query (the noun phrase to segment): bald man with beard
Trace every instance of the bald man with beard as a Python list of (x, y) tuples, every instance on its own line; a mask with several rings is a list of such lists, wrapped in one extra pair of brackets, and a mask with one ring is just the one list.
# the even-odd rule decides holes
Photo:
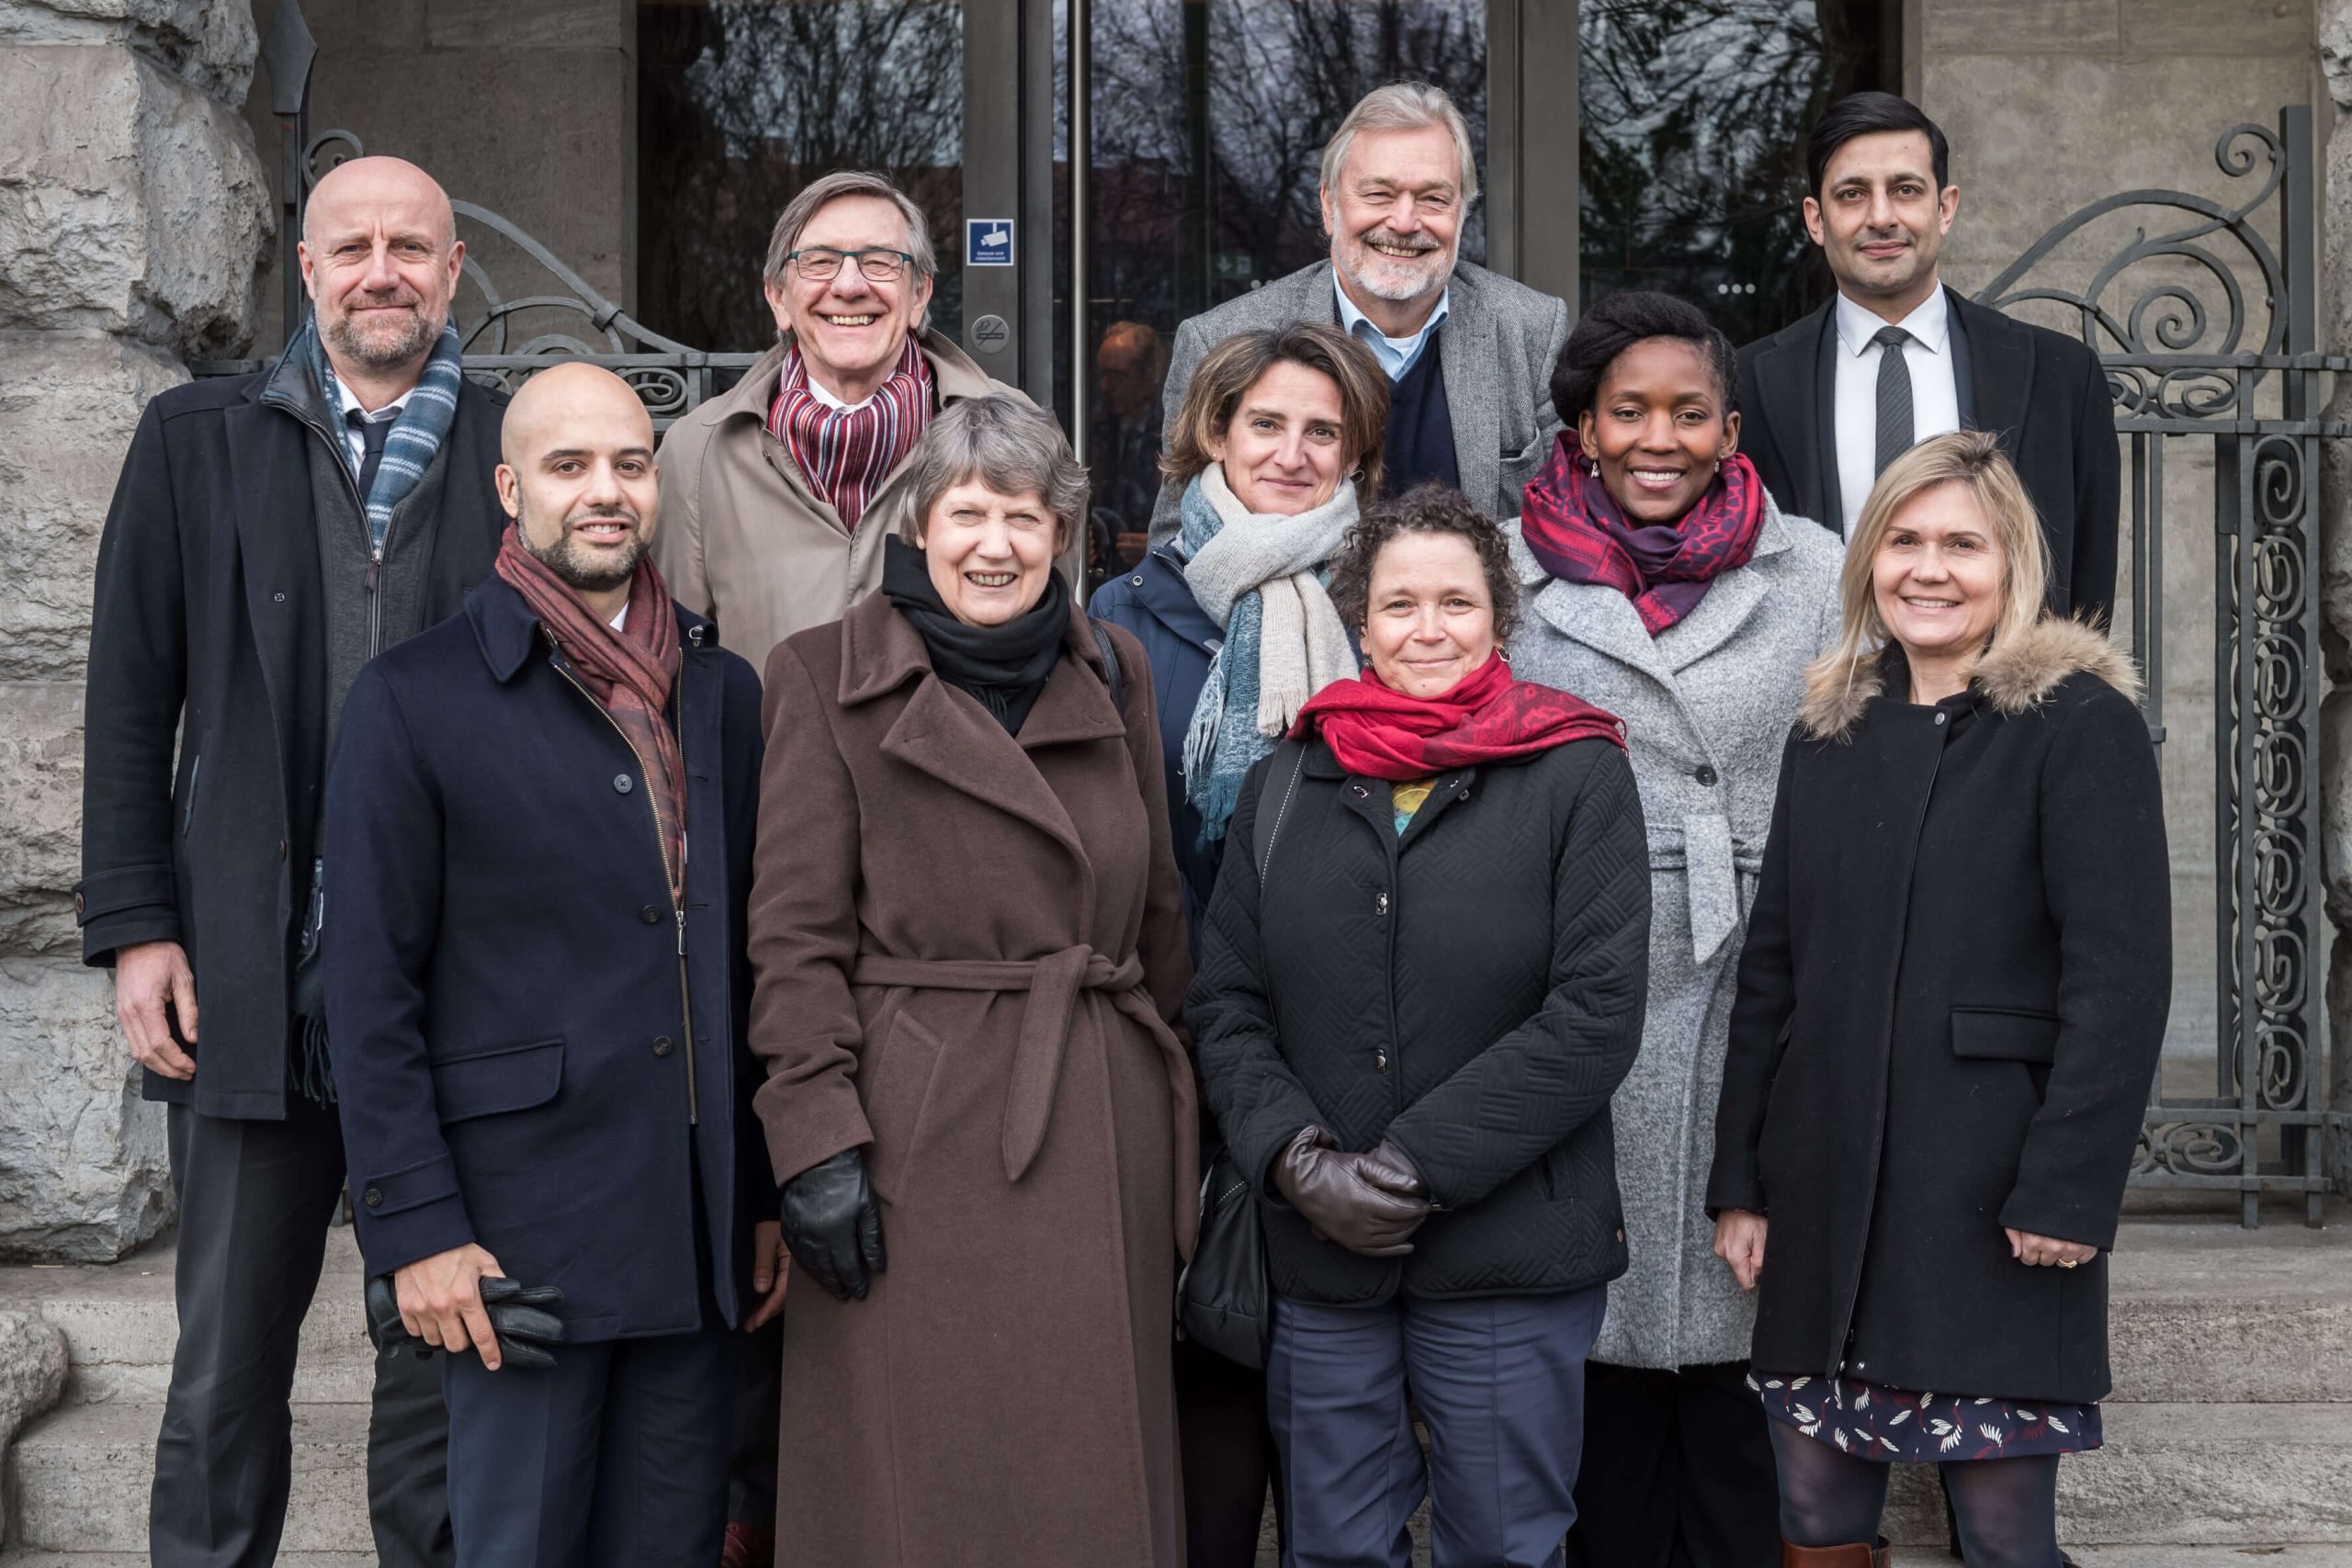
[[(649, 554), (661, 516), (653, 432), (637, 395), (606, 370), (575, 363), (540, 373), (507, 409), (497, 492), (514, 525), (463, 613), (368, 664), (352, 689), (327, 787), (327, 1016), (360, 1242), (370, 1273), (390, 1277), (405, 1328), (441, 1350), (450, 1416), (449, 1491), (459, 1564), (493, 1568), (709, 1568), (718, 1561), (725, 1514), (739, 1336), (781, 1308), (775, 1187), (751, 1102), (760, 1078), (744, 1043), (749, 987), (743, 931), (762, 746), (758, 676), (670, 595)], [(501, 1339), (484, 1303), (496, 1280), (554, 1293), (564, 1333), (550, 1367)]]
[[(167, 1102), (169, 1155), (180, 1214), (175, 1280), (180, 1332), (156, 1454), (150, 1523), (152, 1562), (166, 1568), (243, 1568), (274, 1562), (287, 1511), (298, 1331), (316, 1289), (345, 1175), (318, 955), (325, 763), (347, 689), (368, 658), (452, 614), (490, 568), (503, 521), (492, 482), (502, 399), (463, 381), (449, 311), (464, 256), (447, 195), (422, 169), (380, 156), (337, 166), (311, 192), (299, 256), (314, 314), (267, 371), (176, 387), (149, 403), (126, 458), (99, 549), (86, 687), (83, 874), (74, 895), (86, 963), (114, 970), (117, 1013), (149, 1099)], [(402, 1354), (379, 1356), (369, 1438), (370, 1509), (381, 1563), (405, 1568), (451, 1562), (441, 1468), (446, 1428), (435, 1369)]]

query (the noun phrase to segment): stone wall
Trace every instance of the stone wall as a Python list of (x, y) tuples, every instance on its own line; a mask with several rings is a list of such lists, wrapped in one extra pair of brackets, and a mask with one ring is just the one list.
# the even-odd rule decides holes
[[(2352, 688), (2345, 684), (2352, 676), (2352, 443), (2334, 442), (2324, 447), (2322, 589), (2325, 623), (2322, 638), (2333, 690), (2323, 707), (2324, 842), (2328, 919), (2339, 934), (2352, 929)], [(2324, 254), (2332, 258), (2352, 256), (2352, 132), (2345, 124), (2352, 116), (2352, 0), (2319, 0), (2318, 46), (2328, 97), (2317, 107), (2321, 133), (2329, 135), (2324, 161), (2323, 231)], [(2352, 942), (2337, 941), (2326, 983), (2332, 1043), (2329, 1109), (2352, 1117)], [(2326, 268), (2322, 322), (2329, 351), (2352, 353), (2352, 284), (2342, 277), (2340, 265)], [(2339, 1124), (2330, 1134), (2338, 1190), (2352, 1191), (2352, 1126)], [(2352, 423), (2352, 378), (2341, 377), (2325, 417)]]
[(81, 966), (68, 890), (78, 875), (82, 686), (96, 547), (123, 452), (147, 400), (187, 378), (180, 358), (242, 353), (252, 338), (255, 275), (270, 218), (261, 168), (238, 112), (251, 78), (256, 39), (245, 0), (0, 0), (0, 512), (10, 532), (8, 591), (0, 596), (0, 799), (8, 803), (0, 852), (0, 1257), (107, 1260), (155, 1234), (169, 1213), (160, 1109), (141, 1104), (113, 1019), (108, 977)]

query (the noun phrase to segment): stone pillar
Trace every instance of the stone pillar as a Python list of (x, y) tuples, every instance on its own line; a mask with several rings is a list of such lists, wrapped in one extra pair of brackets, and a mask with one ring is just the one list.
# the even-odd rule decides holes
[(0, 523), (9, 541), (7, 591), (0, 595), (0, 799), (8, 803), (0, 858), (0, 1257), (107, 1261), (153, 1235), (170, 1214), (160, 1108), (143, 1105), (114, 1023), (109, 977), (82, 966), (69, 894), (78, 874), (83, 686), (95, 552), (120, 461), (146, 400), (187, 378), (179, 359), (237, 354), (252, 338), (255, 280), (271, 219), (262, 169), (240, 114), (257, 46), (247, 0), (0, 0)]
[[(2323, 647), (2327, 674), (2334, 687), (2322, 707), (2323, 852), (2326, 913), (2335, 933), (2326, 984), (2330, 1051), (2327, 1109), (2341, 1115), (2352, 1111), (2352, 942), (2344, 939), (2352, 930), (2352, 442), (2322, 443), (2322, 536), (2319, 551), (2324, 614)], [(2331, 102), (2317, 108), (2314, 134), (2324, 138), (2320, 321), (2328, 353), (2352, 353), (2352, 287), (2337, 277), (2343, 258), (2352, 257), (2352, 0), (2320, 0), (2316, 7), (2321, 63)], [(2352, 1192), (2352, 1131), (2340, 1124), (2330, 1130), (2331, 1166), (2338, 1190)], [(2324, 417), (2335, 422), (2352, 421), (2352, 377), (2340, 376)]]

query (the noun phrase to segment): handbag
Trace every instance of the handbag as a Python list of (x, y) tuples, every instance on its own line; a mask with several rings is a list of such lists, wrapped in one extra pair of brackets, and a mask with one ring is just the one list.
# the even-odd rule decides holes
[(1201, 1221), (1194, 1254), (1178, 1280), (1180, 1334), (1221, 1356), (1252, 1369), (1264, 1369), (1272, 1339), (1272, 1316), (1257, 1199), (1227, 1149), (1220, 1144), (1206, 1165), (1201, 1189)]
[[(1179, 1333), (1227, 1359), (1258, 1371), (1266, 1367), (1272, 1334), (1272, 1305), (1257, 1194), (1226, 1146), (1219, 1143), (1204, 1164), (1198, 1237), (1193, 1257), (1177, 1281)], [(1298, 741), (1284, 741), (1261, 774), (1252, 847), (1260, 876), (1263, 879), (1280, 824), (1296, 788), (1306, 750)], [(1278, 801), (1275, 791), (1286, 751), (1289, 776)]]

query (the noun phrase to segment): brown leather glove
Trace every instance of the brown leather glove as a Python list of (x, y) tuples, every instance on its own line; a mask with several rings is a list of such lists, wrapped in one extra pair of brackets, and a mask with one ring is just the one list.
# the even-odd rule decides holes
[(1367, 1257), (1400, 1257), (1413, 1250), (1408, 1238), (1431, 1211), (1419, 1177), (1405, 1156), (1385, 1142), (1369, 1155), (1335, 1151), (1325, 1129), (1311, 1125), (1302, 1129), (1274, 1161), (1273, 1180), (1281, 1195), (1307, 1220), (1316, 1236)]

